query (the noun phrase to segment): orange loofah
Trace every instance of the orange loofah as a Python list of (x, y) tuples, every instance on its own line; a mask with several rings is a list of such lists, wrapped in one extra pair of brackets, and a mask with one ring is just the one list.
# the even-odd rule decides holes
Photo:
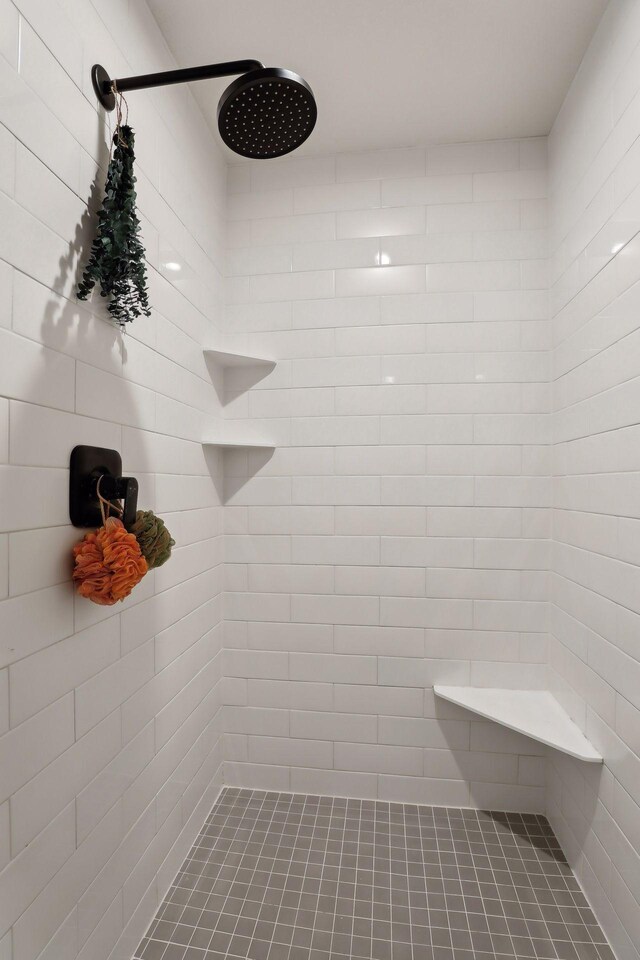
[(73, 577), (77, 584), (79, 594), (95, 603), (102, 605), (112, 605), (126, 598), (147, 572), (148, 568), (135, 535), (128, 533), (120, 519), (111, 517), (106, 519), (105, 525), (95, 532), (88, 533), (83, 540), (74, 546), (75, 567)]

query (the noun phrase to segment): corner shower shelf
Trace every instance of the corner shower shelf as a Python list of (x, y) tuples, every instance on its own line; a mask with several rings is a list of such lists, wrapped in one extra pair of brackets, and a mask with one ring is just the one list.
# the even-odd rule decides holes
[(267, 449), (274, 450), (276, 445), (268, 442), (256, 440), (238, 440), (218, 439), (202, 440), (202, 446), (211, 446), (226, 449)]
[(228, 352), (211, 349), (204, 349), (204, 354), (215, 360), (221, 367), (225, 368), (232, 367), (275, 366), (276, 361), (268, 358), (252, 356), (234, 352)]
[(602, 763), (603, 759), (550, 692), (541, 690), (524, 690), (434, 685), (434, 692), (437, 696), (576, 758), (591, 763)]

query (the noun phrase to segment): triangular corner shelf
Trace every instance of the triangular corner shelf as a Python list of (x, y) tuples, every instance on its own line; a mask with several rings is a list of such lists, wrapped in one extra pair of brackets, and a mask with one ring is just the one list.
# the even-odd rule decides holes
[(435, 695), (582, 761), (601, 764), (604, 760), (551, 693), (545, 690), (525, 690), (463, 686), (450, 686), (435, 684), (434, 689)]
[(220, 438), (212, 438), (202, 441), (202, 446), (210, 446), (225, 449), (266, 449), (275, 450), (275, 445), (271, 442), (259, 440), (226, 439)]
[(203, 353), (206, 357), (210, 357), (223, 368), (264, 366), (269, 367), (275, 367), (277, 361), (263, 357), (258, 357), (235, 352), (229, 352), (212, 349), (204, 349)]

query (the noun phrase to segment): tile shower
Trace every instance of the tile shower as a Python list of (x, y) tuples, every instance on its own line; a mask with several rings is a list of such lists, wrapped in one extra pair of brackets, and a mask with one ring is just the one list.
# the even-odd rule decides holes
[(230, 490), (225, 502), (227, 588), (225, 674), (238, 703), (226, 711), (227, 753), (235, 784), (416, 802), (472, 805), (544, 810), (544, 748), (434, 699), (433, 683), (544, 686), (550, 524), (549, 415), (551, 397), (546, 249), (547, 183), (545, 138), (382, 152), (264, 166), (257, 162), (230, 168), (230, 321), (246, 353), (279, 357), (275, 369), (248, 389), (245, 370), (225, 373), (224, 414), (239, 434), (251, 427), (276, 444), (272, 458), (250, 477), (260, 454), (227, 453)]
[[(610, 2), (548, 136), (227, 164), (187, 89), (137, 93), (138, 194), (154, 312), (120, 338), (95, 302), (82, 306), (74, 297), (75, 274), (93, 237), (90, 218), (108, 159), (108, 131), (92, 91), (87, 64), (107, 60), (120, 75), (176, 65), (144, 2), (0, 0), (0, 827), (0, 960), (329, 960), (350, 956), (383, 960), (464, 960), (521, 956), (569, 960), (637, 960), (640, 955), (640, 804), (637, 439), (640, 163), (640, 7), (631, 0)], [(78, 442), (119, 449), (146, 502), (164, 515), (177, 543), (171, 564), (151, 572), (122, 607), (100, 610), (73, 596), (66, 557), (78, 533), (68, 524), (68, 455)], [(434, 685), (551, 690), (605, 763), (585, 763), (435, 696)], [(225, 352), (274, 362), (231, 366)]]

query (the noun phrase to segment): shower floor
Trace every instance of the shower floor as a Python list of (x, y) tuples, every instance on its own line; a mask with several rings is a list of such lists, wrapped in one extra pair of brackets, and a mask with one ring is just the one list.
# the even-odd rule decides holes
[(557, 960), (615, 960), (546, 819), (542, 816), (489, 812), (226, 788), (219, 798), (135, 955), (136, 960), (221, 960), (228, 957), (256, 960), (345, 960), (346, 956), (367, 960), (493, 960), (497, 958), (547, 958)]

